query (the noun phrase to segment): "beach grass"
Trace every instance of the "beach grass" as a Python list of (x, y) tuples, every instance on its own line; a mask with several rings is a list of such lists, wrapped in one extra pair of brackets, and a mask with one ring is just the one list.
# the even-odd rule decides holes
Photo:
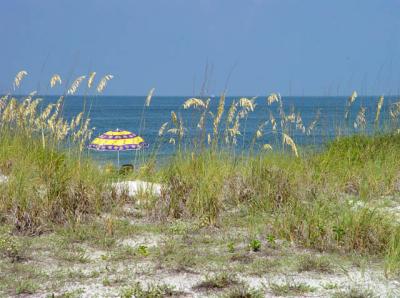
[[(62, 99), (40, 110), (33, 96), (20, 101), (8, 95), (0, 100), (0, 172), (7, 180), (0, 183), (0, 254), (4, 257), (2, 269), (13, 263), (11, 277), (0, 284), (0, 291), (10, 294), (28, 294), (47, 290), (37, 286), (47, 275), (39, 270), (23, 269), (25, 259), (36, 259), (32, 246), (50, 251), (48, 258), (66, 265), (71, 263), (89, 267), (93, 262), (92, 251), (102, 251), (96, 261), (107, 264), (108, 269), (116, 264), (131, 262), (146, 262), (152, 264), (143, 275), (151, 275), (161, 269), (177, 272), (211, 272), (222, 268), (190, 288), (201, 291), (227, 288), (226, 297), (257, 297), (261, 295), (258, 289), (239, 290), (237, 286), (245, 283), (237, 278), (237, 271), (257, 277), (267, 273), (286, 271), (332, 274), (344, 263), (355, 256), (375, 261), (386, 278), (400, 275), (400, 229), (396, 204), (400, 187), (400, 135), (396, 129), (384, 133), (376, 132), (337, 137), (317, 151), (302, 150), (289, 135), (292, 128), (311, 133), (316, 124), (305, 127), (299, 115), (285, 114), (282, 99), (277, 93), (267, 97), (267, 105), (277, 104), (280, 121), (269, 115), (270, 132), (276, 136), (280, 145), (259, 144), (262, 150), (255, 150), (256, 141), (266, 132), (265, 126), (259, 126), (247, 154), (236, 153), (235, 144), (244, 131), (240, 131), (241, 124), (256, 107), (254, 99), (241, 98), (225, 109), (225, 95), (221, 96), (217, 111), (210, 111), (209, 100), (192, 98), (184, 103), (184, 108), (199, 109), (199, 133), (191, 143), (194, 147), (184, 150), (185, 128), (181, 117), (172, 111), (170, 123), (160, 128), (160, 139), (176, 147), (176, 153), (160, 167), (155, 165), (156, 152), (134, 173), (122, 174), (117, 171), (107, 172), (85, 156), (84, 146), (91, 137), (89, 114), (83, 113), (68, 121), (62, 118)], [(71, 280), (100, 278), (103, 286), (123, 285), (122, 296), (157, 297), (181, 292), (168, 285), (150, 284), (145, 287), (117, 274), (114, 267), (113, 275), (95, 270), (91, 274), (58, 272), (64, 283)], [(117, 179), (141, 179), (162, 183), (160, 196), (143, 193), (133, 198), (116, 192), (111, 183)], [(266, 290), (276, 295), (299, 295), (316, 290), (311, 286), (299, 282), (269, 283)], [(138, 241), (136, 246), (129, 245), (129, 237), (150, 236), (158, 240), (155, 246)], [(68, 91), (73, 94), (85, 78), (79, 77)], [(362, 110), (354, 122), (359, 127), (365, 126)], [(292, 247), (307, 250), (307, 254), (296, 252), (296, 259), (291, 259)], [(104, 77), (99, 86), (101, 92), (111, 77)], [(374, 122), (379, 124), (380, 106)], [(206, 121), (211, 122), (212, 131), (207, 130)], [(350, 106), (357, 95), (353, 94), (349, 99)], [(150, 105), (151, 96), (147, 97), (146, 106)], [(21, 280), (29, 272), (27, 279)]]

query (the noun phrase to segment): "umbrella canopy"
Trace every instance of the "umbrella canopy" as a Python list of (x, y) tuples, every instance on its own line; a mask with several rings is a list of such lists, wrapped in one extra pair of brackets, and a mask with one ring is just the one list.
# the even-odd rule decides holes
[(88, 146), (89, 149), (100, 151), (117, 151), (138, 150), (143, 149), (148, 147), (143, 138), (129, 131), (125, 130), (121, 130), (117, 129), (118, 130), (109, 131), (101, 135), (93, 140)]

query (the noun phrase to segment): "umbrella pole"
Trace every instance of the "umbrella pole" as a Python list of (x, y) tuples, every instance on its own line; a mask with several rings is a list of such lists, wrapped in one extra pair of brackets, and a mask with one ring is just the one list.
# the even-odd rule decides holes
[(119, 157), (119, 149), (117, 152), (117, 161), (118, 163), (117, 164), (119, 169), (120, 160)]

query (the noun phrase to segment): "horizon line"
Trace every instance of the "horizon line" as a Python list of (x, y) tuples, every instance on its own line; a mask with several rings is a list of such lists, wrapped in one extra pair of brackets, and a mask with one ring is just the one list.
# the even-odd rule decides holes
[[(134, 95), (130, 94), (126, 95), (118, 94), (75, 94), (71, 95), (63, 94), (36, 94), (32, 97), (38, 97), (42, 96), (47, 97), (59, 97), (63, 96), (68, 97), (112, 97), (110, 96), (117, 97), (141, 97), (146, 98), (149, 94), (139, 95)], [(153, 95), (152, 98), (159, 97), (178, 97), (191, 98), (195, 97), (200, 98), (218, 98), (221, 96), (212, 94), (207, 96), (195, 95)], [(327, 95), (309, 95), (305, 94), (301, 95), (289, 95), (279, 94), (283, 97), (344, 97), (350, 97), (352, 94)], [(362, 94), (358, 93), (358, 97), (378, 97), (382, 96), (395, 97), (400, 97), (400, 94), (390, 94), (384, 95), (386, 94)], [(252, 96), (246, 95), (226, 95), (226, 97), (239, 97), (237, 98), (246, 97), (254, 97), (258, 98), (263, 97), (268, 97), (271, 93), (265, 95), (250, 95)], [(9, 94), (10, 96), (19, 97), (28, 97), (30, 94)], [(4, 96), (8, 93), (0, 93), (0, 96)]]

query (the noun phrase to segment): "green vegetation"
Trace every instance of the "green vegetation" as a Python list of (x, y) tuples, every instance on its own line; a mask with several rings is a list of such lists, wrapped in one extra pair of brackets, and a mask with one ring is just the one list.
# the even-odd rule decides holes
[(201, 282), (197, 284), (194, 288), (200, 290), (208, 290), (221, 289), (240, 284), (241, 283), (236, 276), (227, 272), (222, 272), (222, 273), (211, 275), (213, 276), (206, 276), (206, 278)]
[(373, 298), (377, 296), (375, 295), (374, 295), (373, 291), (369, 289), (357, 288), (356, 288), (353, 287), (346, 291), (339, 291), (333, 294), (332, 297), (333, 298)]
[[(386, 133), (367, 134), (363, 131), (356, 135), (338, 137), (319, 151), (303, 151), (289, 135), (296, 128), (308, 134), (316, 123), (304, 128), (299, 114), (285, 114), (281, 97), (275, 93), (267, 98), (268, 108), (276, 104), (281, 121), (276, 121), (272, 113), (269, 118), (270, 132), (277, 140), (276, 144), (260, 144), (259, 139), (265, 134), (266, 126), (261, 124), (250, 145), (249, 154), (236, 154), (235, 145), (241, 135), (240, 126), (256, 106), (255, 99), (240, 98), (225, 111), (225, 95), (221, 96), (217, 112), (210, 111), (209, 100), (189, 99), (183, 107), (199, 109), (199, 134), (192, 140), (190, 150), (184, 150), (185, 127), (180, 116), (172, 111), (170, 123), (161, 126), (159, 147), (167, 135), (176, 148), (176, 154), (161, 166), (155, 167), (156, 152), (134, 173), (102, 169), (84, 155), (84, 146), (91, 137), (90, 120), (85, 101), (82, 113), (67, 122), (62, 116), (64, 96), (54, 104), (39, 108), (39, 101), (32, 95), (21, 101), (8, 95), (0, 99), (0, 174), (8, 178), (0, 183), (0, 292), (8, 295), (36, 293), (40, 291), (69, 295), (79, 295), (79, 290), (66, 288), (72, 282), (97, 283), (110, 290), (119, 285), (123, 297), (163, 297), (184, 294), (167, 285), (135, 283), (132, 278), (152, 278), (160, 271), (170, 274), (206, 275), (205, 279), (188, 287), (194, 291), (217, 289), (228, 297), (261, 297), (263, 292), (245, 286), (236, 273), (260, 277), (267, 273), (305, 272), (323, 274), (334, 274), (337, 268), (349, 268), (349, 259), (356, 255), (369, 261), (390, 279), (400, 275), (400, 226), (390, 205), (398, 206), (397, 198), (400, 191), (400, 135), (395, 124), (400, 113), (400, 104), (389, 108), (394, 117), (388, 125), (394, 129)], [(118, 192), (110, 186), (115, 179), (137, 178), (162, 183), (160, 197), (143, 192), (132, 198)], [(288, 283), (282, 284), (271, 283), (268, 288), (275, 295), (298, 295), (317, 290), (304, 283)], [(351, 292), (336, 292), (337, 297), (369, 297), (366, 293), (358, 295)], [(79, 268), (68, 271), (51, 268), (59, 263), (67, 268), (73, 265)], [(357, 115), (357, 127), (364, 127), (365, 115)], [(36, 269), (32, 264), (49, 268), (45, 273)], [(83, 79), (73, 82), (74, 92)], [(206, 121), (211, 121), (212, 131), (207, 130)], [(353, 93), (349, 104), (356, 100)]]
[(222, 297), (229, 298), (260, 298), (264, 297), (264, 292), (261, 290), (252, 288), (246, 285), (239, 285), (241, 286), (236, 286), (229, 290), (226, 294), (222, 295)]
[(142, 287), (142, 285), (138, 282), (133, 286), (129, 288), (124, 290), (121, 295), (124, 298), (136, 297), (137, 298), (154, 298), (171, 297), (175, 297), (179, 296), (180, 293), (174, 290), (174, 288), (168, 285), (163, 284), (159, 285), (157, 284), (155, 285), (151, 284), (146, 287)]
[(299, 259), (298, 270), (300, 272), (308, 271), (312, 271), (326, 273), (332, 273), (333, 271), (331, 261), (329, 258), (325, 257), (321, 257), (314, 255), (304, 255)]
[(252, 251), (256, 252), (260, 250), (261, 246), (261, 242), (257, 239), (253, 239), (252, 241), (251, 239), (249, 246)]
[(286, 296), (301, 295), (309, 292), (313, 292), (315, 289), (304, 283), (287, 282), (283, 284), (272, 283), (269, 285), (271, 290), (274, 295), (279, 296)]

